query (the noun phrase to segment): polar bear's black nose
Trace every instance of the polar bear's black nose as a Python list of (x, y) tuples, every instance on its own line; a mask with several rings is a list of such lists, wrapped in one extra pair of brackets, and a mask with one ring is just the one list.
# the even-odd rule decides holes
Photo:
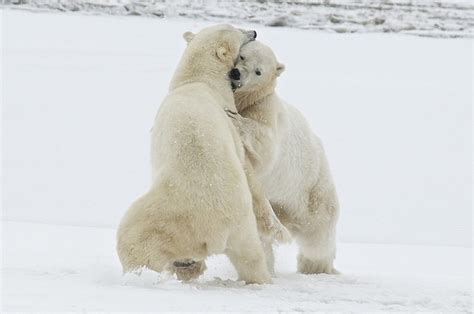
[(240, 80), (240, 71), (236, 68), (234, 68), (230, 71), (229, 76), (232, 80)]
[(253, 39), (256, 39), (257, 35), (257, 32), (255, 31), (253, 31)]

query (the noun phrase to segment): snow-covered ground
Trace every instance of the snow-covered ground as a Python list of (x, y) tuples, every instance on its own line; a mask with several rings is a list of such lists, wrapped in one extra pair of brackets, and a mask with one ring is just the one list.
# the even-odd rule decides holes
[(236, 281), (236, 274), (226, 256), (217, 256), (209, 259), (207, 272), (196, 283), (182, 284), (173, 278), (160, 277), (155, 273), (145, 271), (140, 278), (134, 275), (120, 276), (120, 265), (113, 249), (115, 242), (115, 230), (106, 228), (77, 227), (30, 223), (4, 222), (3, 227), (3, 248), (2, 289), (3, 304), (2, 311), (91, 311), (250, 311), (265, 312), (288, 311), (345, 311), (356, 312), (379, 311), (398, 311), (467, 312), (471, 310), (470, 249), (449, 247), (363, 244), (343, 244), (339, 245), (338, 266), (345, 273), (337, 276), (325, 275), (296, 275), (296, 249), (292, 246), (279, 247), (277, 253), (276, 277), (274, 285), (246, 285)]
[(341, 33), (369, 32), (400, 33), (431, 37), (474, 37), (474, 5), (468, 0), (304, 0), (295, 1), (247, 0), (232, 1), (224, 0), (151, 0), (147, 1), (135, 0), (2, 0), (11, 8), (35, 11), (75, 12), (81, 14), (104, 14), (142, 16), (157, 18), (182, 17), (215, 22), (250, 23), (279, 27), (281, 26)]
[(278, 90), (283, 97), (302, 111), (324, 142), (341, 200), (337, 266), (344, 274), (340, 276), (306, 276), (295, 274), (295, 247), (278, 248), (277, 277), (273, 286), (245, 286), (229, 280), (236, 277), (225, 257), (214, 257), (209, 262), (209, 271), (195, 284), (183, 284), (148, 273), (139, 278), (122, 278), (115, 250), (114, 229), (130, 202), (147, 189), (149, 183), (148, 138), (152, 121), (185, 44), (181, 36), (184, 31), (200, 29), (208, 23), (184, 19), (145, 19), (137, 17), (61, 15), (11, 10), (2, 10), (0, 15), (2, 31), (2, 233), (2, 311), (52, 310), (254, 310), (258, 311), (317, 310), (364, 311), (372, 310), (429, 311), (469, 311), (471, 307), (472, 217), (471, 209), (472, 41), (465, 39), (438, 39), (381, 34), (333, 34), (300, 29), (257, 27), (260, 39), (270, 45), (287, 68), (280, 80)]

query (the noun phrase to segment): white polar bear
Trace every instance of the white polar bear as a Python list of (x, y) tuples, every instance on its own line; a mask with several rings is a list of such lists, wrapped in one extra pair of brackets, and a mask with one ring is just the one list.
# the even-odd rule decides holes
[[(240, 130), (244, 145), (256, 172), (264, 187), (265, 192), (281, 222), (289, 229), (296, 239), (300, 250), (298, 257), (298, 271), (305, 274), (322, 273), (337, 273), (333, 265), (336, 251), (336, 224), (339, 213), (338, 199), (320, 138), (314, 135), (302, 114), (294, 107), (281, 100), (275, 92), (276, 79), (284, 70), (284, 66), (278, 62), (271, 49), (259, 42), (253, 42), (242, 47), (239, 59), (234, 69), (230, 72), (238, 114), (228, 113)], [(274, 258), (271, 244), (265, 243), (265, 248), (269, 269), (273, 271)]]
[(125, 273), (144, 266), (155, 271), (171, 270), (176, 271), (179, 279), (190, 279), (199, 276), (205, 269), (204, 261), (209, 255), (225, 253), (236, 268), (240, 279), (248, 283), (270, 283), (271, 279), (265, 263), (265, 255), (257, 232), (256, 217), (252, 209), (252, 196), (243, 166), (245, 155), (239, 134), (225, 112), (226, 108), (236, 109), (227, 74), (233, 66), (242, 45), (254, 39), (257, 34), (253, 31), (244, 32), (227, 25), (219, 25), (204, 29), (196, 35), (188, 32), (183, 35), (189, 42), (171, 82), (168, 94), (162, 103), (155, 119), (151, 137), (152, 185), (149, 191), (133, 203), (121, 221), (117, 236), (117, 251)]

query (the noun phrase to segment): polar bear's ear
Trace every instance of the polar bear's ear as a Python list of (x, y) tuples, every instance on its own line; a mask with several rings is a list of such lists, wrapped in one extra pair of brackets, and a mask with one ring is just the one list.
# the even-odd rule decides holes
[(188, 44), (189, 44), (192, 39), (194, 38), (195, 34), (189, 31), (188, 31), (184, 33), (183, 36), (183, 37)]
[(285, 69), (285, 65), (280, 63), (278, 63), (277, 66), (276, 71), (276, 75), (277, 77), (281, 75), (282, 71), (283, 73)]
[(226, 61), (227, 56), (230, 50), (228, 46), (229, 45), (222, 45), (217, 48), (216, 54), (219, 59), (223, 61)]

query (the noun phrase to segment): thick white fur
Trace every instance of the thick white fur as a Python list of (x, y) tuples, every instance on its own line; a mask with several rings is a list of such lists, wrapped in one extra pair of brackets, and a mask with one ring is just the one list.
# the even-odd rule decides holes
[[(303, 115), (294, 107), (281, 100), (275, 92), (276, 79), (284, 71), (284, 66), (278, 62), (271, 49), (259, 42), (253, 42), (241, 48), (241, 55), (236, 66), (240, 71), (242, 79), (232, 82), (239, 87), (235, 92), (236, 106), (241, 116), (234, 116), (233, 120), (240, 131), (249, 158), (279, 219), (290, 231), (297, 241), (300, 250), (298, 258), (298, 271), (302, 273), (337, 273), (333, 265), (336, 251), (335, 239), (339, 208), (337, 196), (321, 141), (311, 130)], [(264, 243), (269, 269), (273, 270), (273, 251), (270, 243)], [(256, 75), (258, 70), (262, 75)]]
[[(238, 132), (226, 115), (225, 109), (235, 110), (234, 100), (227, 76), (237, 57), (241, 46), (249, 40), (249, 35), (226, 24), (207, 28), (197, 34), (185, 33), (185, 37), (189, 42), (171, 83), (168, 94), (162, 103), (155, 120), (151, 138), (152, 185), (149, 191), (132, 204), (119, 226), (117, 249), (124, 271), (130, 271), (144, 266), (159, 272), (170, 269), (178, 272), (178, 276), (184, 279), (195, 278), (205, 270), (204, 259), (213, 254), (226, 253), (236, 269), (240, 279), (248, 283), (270, 283), (271, 279), (265, 263), (265, 257), (257, 230), (256, 217), (252, 209), (252, 196), (243, 166), (245, 155)], [(191, 269), (183, 269), (184, 273), (179, 274), (180, 269), (173, 269), (173, 261), (191, 260), (198, 263)]]

